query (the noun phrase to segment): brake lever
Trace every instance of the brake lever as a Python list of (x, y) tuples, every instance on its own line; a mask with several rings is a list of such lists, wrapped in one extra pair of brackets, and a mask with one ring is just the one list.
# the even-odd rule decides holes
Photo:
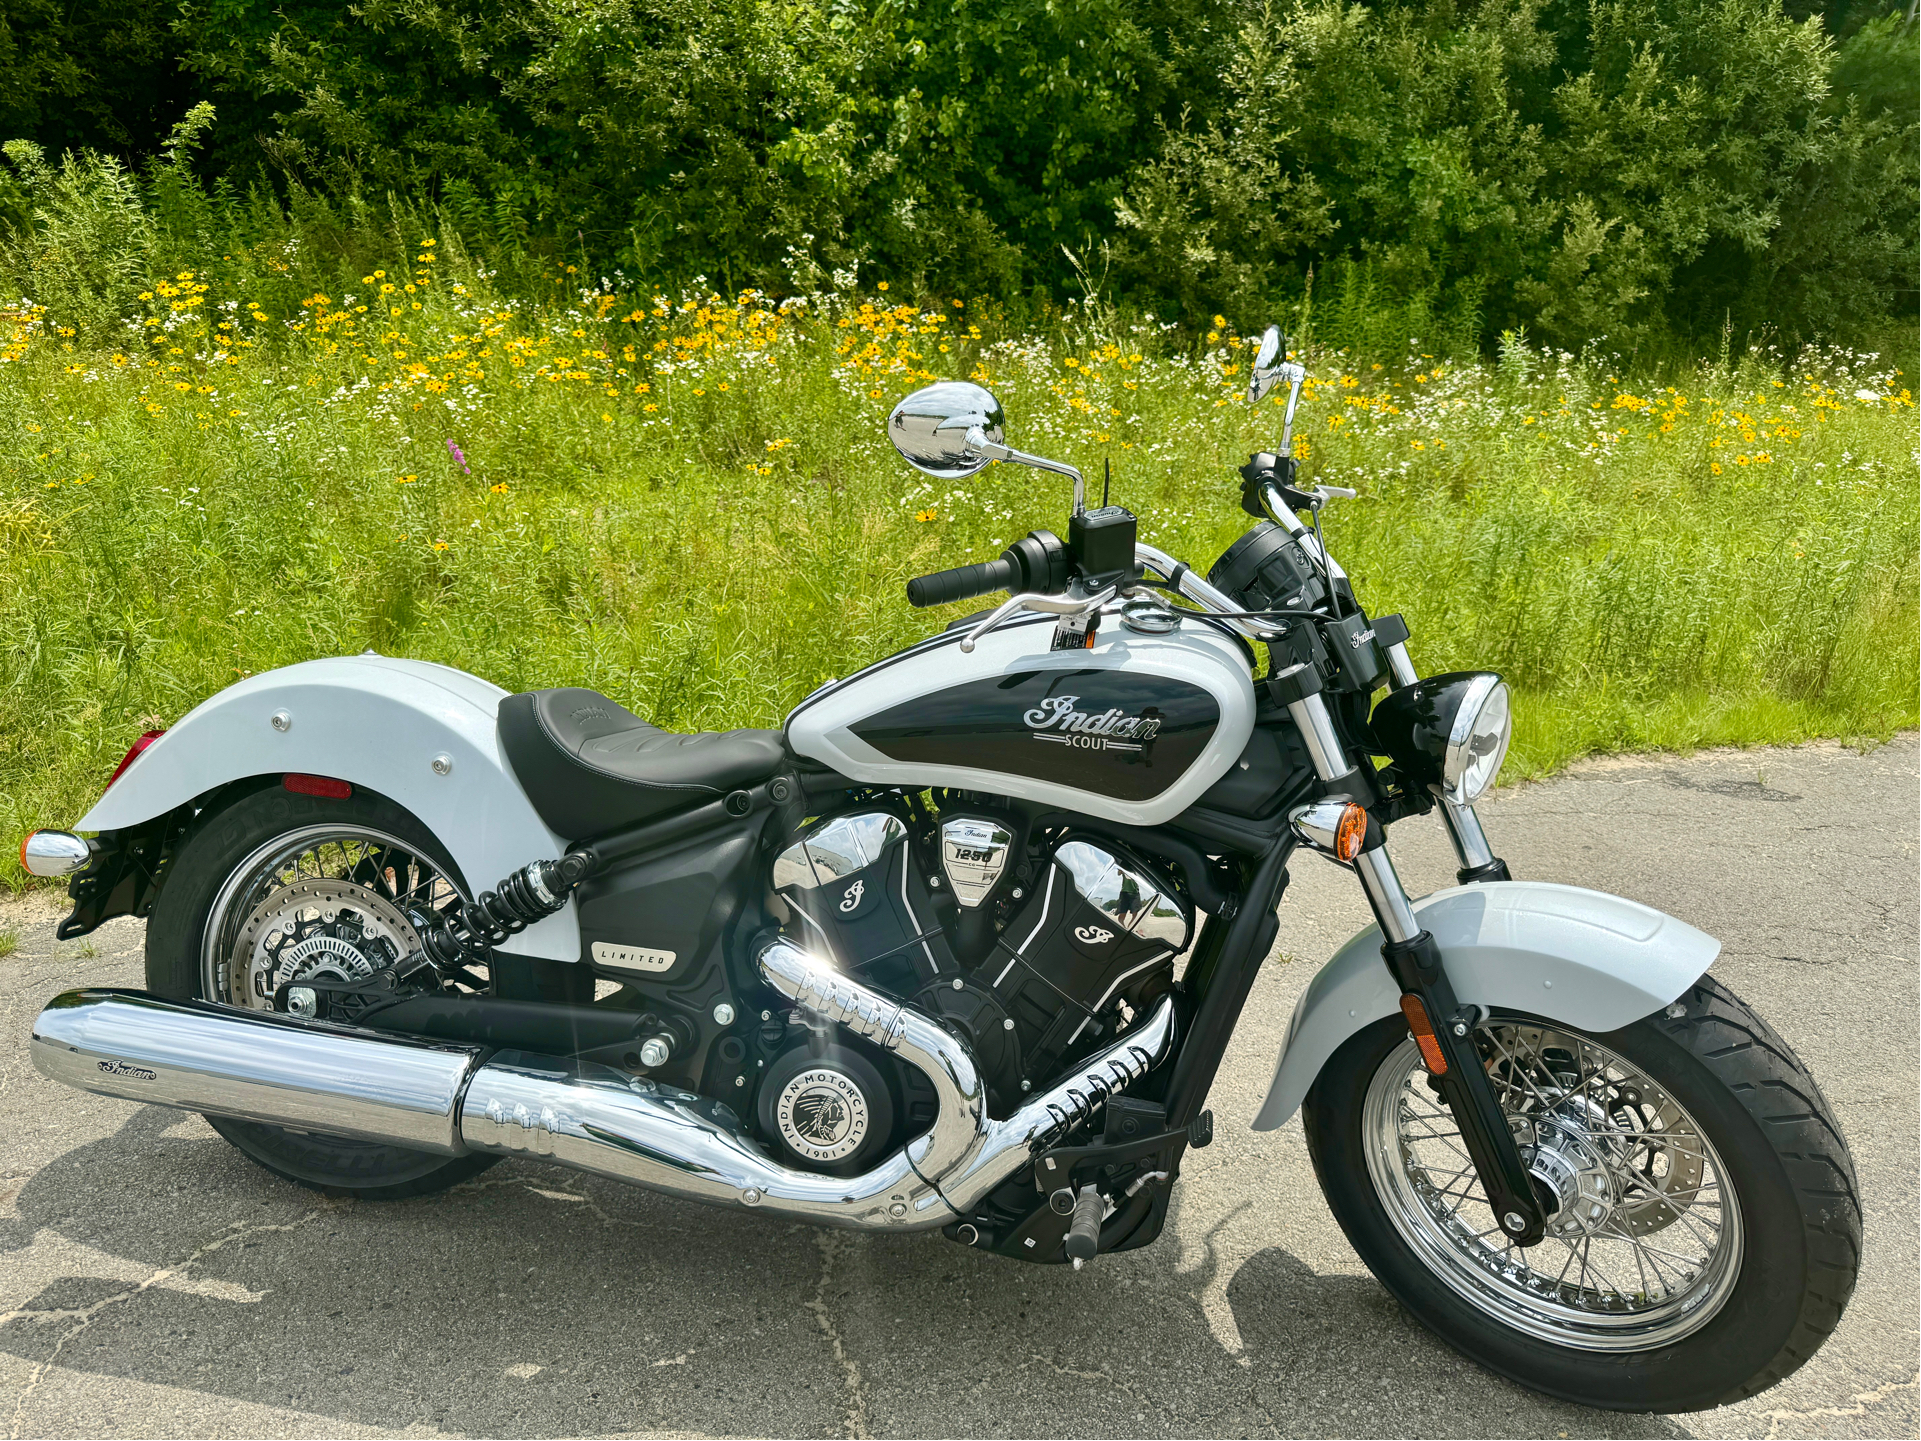
[(1077, 599), (1039, 593), (1024, 593), (1011, 597), (981, 622), (962, 639), (960, 646), (962, 653), (971, 654), (979, 640), (1020, 611), (1027, 610), (1066, 616), (1079, 615), (1099, 608), (1118, 593), (1118, 585), (1109, 585), (1099, 592)]

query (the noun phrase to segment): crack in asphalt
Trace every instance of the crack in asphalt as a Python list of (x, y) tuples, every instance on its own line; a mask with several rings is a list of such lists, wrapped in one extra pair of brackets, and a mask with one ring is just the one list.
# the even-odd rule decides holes
[(1870, 1391), (1856, 1393), (1851, 1399), (1854, 1404), (1843, 1407), (1825, 1406), (1801, 1410), (1774, 1408), (1760, 1413), (1760, 1418), (1771, 1422), (1764, 1441), (1779, 1441), (1782, 1422), (1797, 1420), (1850, 1419), (1866, 1416), (1870, 1410), (1902, 1392), (1914, 1392), (1921, 1387), (1921, 1370), (1914, 1380), (1887, 1384)]
[(201, 1246), (180, 1262), (157, 1270), (135, 1285), (84, 1307), (39, 1311), (17, 1308), (0, 1314), (0, 1327), (18, 1319), (31, 1319), (44, 1324), (70, 1319), (76, 1323), (58, 1340), (45, 1360), (36, 1364), (15, 1405), (8, 1435), (12, 1441), (20, 1441), (26, 1408), (47, 1373), (54, 1368), (64, 1348), (92, 1325), (93, 1320), (108, 1308), (134, 1299), (156, 1286), (183, 1273), (209, 1255), (252, 1235), (290, 1232), (319, 1216), (327, 1208), (317, 1207), (291, 1223), (230, 1223), (229, 1233)]
[(828, 1301), (829, 1288), (832, 1283), (836, 1262), (852, 1239), (844, 1232), (823, 1230), (816, 1233), (815, 1242), (821, 1256), (821, 1265), (814, 1298), (803, 1305), (812, 1314), (820, 1331), (830, 1342), (833, 1357), (842, 1374), (846, 1395), (843, 1415), (846, 1437), (866, 1441), (873, 1436), (869, 1426), (867, 1393), (859, 1365), (849, 1354)]

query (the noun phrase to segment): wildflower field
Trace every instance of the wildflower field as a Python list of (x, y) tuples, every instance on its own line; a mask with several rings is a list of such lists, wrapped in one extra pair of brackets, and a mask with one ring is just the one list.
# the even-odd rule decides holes
[[(1149, 320), (1082, 306), (1046, 334), (1012, 334), (977, 302), (844, 288), (793, 300), (574, 287), (543, 303), (502, 295), (451, 235), (423, 236), (396, 260), (331, 293), (298, 294), (220, 267), (149, 277), (134, 310), (89, 340), (24, 301), (0, 317), (0, 831), (77, 820), (130, 740), (242, 676), (315, 656), (374, 649), (462, 666), (511, 689), (575, 683), (601, 689), (666, 728), (774, 725), (801, 695), (953, 619), (908, 608), (902, 585), (912, 574), (989, 557), (1031, 527), (1064, 528), (1069, 489), (1059, 478), (1004, 464), (951, 488), (910, 472), (886, 442), (883, 420), (898, 396), (934, 377), (973, 376), (1004, 400), (1010, 443), (1076, 463), (1141, 516), (1144, 537), (1204, 569), (1245, 526), (1232, 467), (1279, 437), (1279, 403), (1244, 401), (1249, 340), (1220, 325), (1196, 342)], [(1453, 360), (1421, 348), (1359, 356), (1309, 341), (1297, 445), (1309, 477), (1360, 491), (1326, 511), (1327, 537), (1370, 610), (1405, 612), (1418, 666), (1498, 668), (1517, 691), (1513, 775), (1538, 774), (1588, 750), (1882, 735), (1916, 722), (1917, 491), (1912, 380), (1886, 361), (1845, 351), (1752, 352), (1657, 376), (1509, 339), (1497, 360)]]

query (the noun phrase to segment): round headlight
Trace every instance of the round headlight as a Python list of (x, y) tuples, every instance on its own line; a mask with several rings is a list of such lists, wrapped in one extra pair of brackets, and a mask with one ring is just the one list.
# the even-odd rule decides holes
[(1471, 805), (1492, 787), (1508, 748), (1512, 725), (1508, 689), (1497, 674), (1482, 672), (1435, 675), (1388, 693), (1374, 709), (1369, 723), (1381, 752), (1391, 757), (1405, 781), (1460, 805)]
[(1483, 673), (1475, 676), (1456, 713), (1450, 732), (1444, 763), (1442, 789), (1447, 798), (1459, 805), (1471, 805), (1491, 788), (1503, 762), (1510, 741), (1512, 724), (1508, 688), (1496, 675)]

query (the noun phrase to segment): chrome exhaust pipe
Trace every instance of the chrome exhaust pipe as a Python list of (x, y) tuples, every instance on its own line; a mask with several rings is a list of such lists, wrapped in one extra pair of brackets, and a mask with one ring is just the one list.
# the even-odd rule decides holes
[(77, 991), (55, 998), (36, 1022), (30, 1050), (40, 1073), (85, 1090), (192, 1110), (454, 1154), (477, 1150), (531, 1155), (689, 1199), (738, 1204), (817, 1224), (896, 1230), (931, 1229), (959, 1218), (1109, 1094), (1145, 1073), (1172, 1048), (1173, 998), (1165, 996), (1146, 1020), (1002, 1122), (987, 1117), (982, 1082), (967, 1046), (922, 1014), (880, 995), (785, 941), (775, 941), (760, 957), (766, 981), (799, 1005), (896, 1053), (929, 1077), (941, 1102), (933, 1128), (858, 1178), (836, 1178), (779, 1165), (762, 1152), (726, 1105), (598, 1065), (522, 1053), (502, 1053), (479, 1065), (479, 1048), (422, 1041), (127, 992)]
[(480, 1054), (479, 1047), (375, 1034), (270, 1014), (167, 1000), (136, 991), (92, 989), (63, 993), (45, 1007), (33, 1025), (29, 1055), (40, 1074), (87, 1092), (457, 1156), (467, 1150), (459, 1135), (459, 1099)]

